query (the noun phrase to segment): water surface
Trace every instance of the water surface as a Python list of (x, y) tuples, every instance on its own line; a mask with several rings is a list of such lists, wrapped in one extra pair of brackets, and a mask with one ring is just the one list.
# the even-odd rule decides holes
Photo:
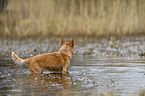
[(25, 95), (29, 96), (34, 95), (56, 95), (61, 96), (63, 95), (76, 96), (76, 95), (81, 96), (96, 95), (101, 96), (106, 94), (110, 94), (120, 96), (138, 96), (144, 90), (145, 86), (145, 59), (136, 60), (136, 61), (128, 59), (122, 58), (106, 58), (100, 59), (102, 58), (89, 57), (85, 57), (77, 58), (79, 57), (74, 57), (71, 61), (71, 66), (68, 71), (70, 72), (66, 74), (53, 74), (48, 72), (44, 72), (41, 74), (31, 74), (27, 67), (29, 66), (19, 66), (14, 64), (11, 60), (12, 59), (6, 60), (1, 60), (0, 63), (0, 91), (2, 95)]
[[(22, 95), (27, 96), (44, 95), (49, 96), (47, 95), (58, 96), (99, 96), (108, 96), (106, 95), (113, 96), (145, 96), (145, 56), (139, 54), (145, 53), (145, 37), (134, 37), (132, 38), (121, 38), (118, 43), (117, 39), (113, 40), (114, 46), (110, 46), (110, 40), (106, 39), (96, 40), (98, 39), (86, 39), (88, 38), (80, 39), (75, 39), (75, 49), (74, 54), (71, 61), (71, 65), (69, 69), (69, 73), (65, 74), (53, 74), (45, 71), (41, 74), (31, 74), (28, 69), (28, 65), (19, 66), (15, 64), (11, 59), (11, 52), (13, 51), (22, 58), (26, 58), (34, 56), (34, 55), (58, 51), (61, 46), (60, 42), (60, 38), (49, 39), (41, 41), (26, 40), (13, 40), (1, 39), (0, 46), (0, 95), (17, 96)], [(70, 39), (65, 38), (65, 40), (70, 41)]]

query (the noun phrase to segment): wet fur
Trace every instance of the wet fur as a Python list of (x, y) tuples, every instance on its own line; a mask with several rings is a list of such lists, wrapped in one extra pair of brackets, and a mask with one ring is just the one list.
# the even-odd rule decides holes
[(12, 54), (12, 58), (16, 64), (20, 64), (27, 63), (29, 65), (29, 69), (31, 72), (32, 73), (36, 73), (34, 74), (41, 73), (43, 69), (44, 70), (50, 71), (56, 73), (67, 72), (68, 69), (70, 65), (70, 60), (74, 51), (74, 40), (73, 38), (71, 42), (65, 42), (63, 38), (61, 42), (62, 46), (61, 49), (57, 52), (43, 54), (39, 55), (26, 59), (22, 59), (17, 56), (13, 51)]

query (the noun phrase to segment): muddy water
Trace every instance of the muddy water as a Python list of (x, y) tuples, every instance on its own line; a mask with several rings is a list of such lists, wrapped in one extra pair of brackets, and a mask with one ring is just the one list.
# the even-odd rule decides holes
[[(59, 40), (52, 44), (50, 39), (47, 43), (47, 40), (40, 43), (41, 42), (23, 41), (14, 41), (8, 42), (7, 40), (3, 40), (0, 44), (1, 45), (0, 50), (0, 94), (6, 96), (4, 95), (13, 96), (19, 95), (30, 96), (40, 95), (69, 96), (102, 96), (106, 95), (113, 96), (145, 96), (145, 56), (139, 56), (141, 52), (145, 51), (144, 43), (145, 45), (144, 39), (140, 39), (136, 38), (131, 40), (126, 39), (126, 40), (122, 39), (120, 42), (119, 48), (115, 47), (111, 48), (107, 40), (96, 41), (96, 43), (92, 42), (93, 41), (84, 42), (80, 40), (81, 43), (76, 43), (75, 51), (73, 57), (71, 61), (71, 66), (68, 71), (70, 72), (66, 74), (53, 74), (45, 71), (41, 74), (36, 74), (38, 75), (31, 74), (29, 70), (27, 65), (20, 66), (14, 64), (12, 60), (10, 59), (10, 55), (11, 51), (16, 52), (19, 56), (23, 58), (30, 57), (36, 54), (41, 54), (47, 52), (57, 51), (60, 47), (59, 45), (57, 46), (54, 44), (58, 44)], [(50, 45), (48, 46), (48, 42)]]
[[(78, 58), (74, 57), (71, 61), (71, 66), (69, 69), (69, 73), (65, 74), (52, 74), (48, 72), (43, 72), (43, 74), (39, 74), (35, 75), (31, 74), (27, 67), (28, 66), (20, 66), (16, 65), (10, 60), (1, 60), (0, 63), (0, 93), (3, 95), (25, 95), (29, 96), (34, 95), (62, 95), (67, 96), (65, 95), (73, 96), (71, 95), (86, 96), (90, 95), (97, 96), (95, 95), (100, 96), (107, 94), (111, 95), (109, 94), (120, 96), (139, 96), (139, 94), (145, 94), (145, 93), (142, 93), (145, 87), (145, 59), (136, 60), (136, 61), (128, 59), (122, 58), (105, 58), (85, 57)], [(140, 95), (143, 96), (145, 95)]]

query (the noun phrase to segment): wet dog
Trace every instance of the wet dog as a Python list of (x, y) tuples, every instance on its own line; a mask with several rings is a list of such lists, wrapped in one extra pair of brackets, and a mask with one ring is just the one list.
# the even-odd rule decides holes
[(61, 48), (58, 52), (49, 53), (33, 56), (35, 57), (31, 57), (26, 59), (22, 59), (17, 56), (13, 51), (12, 53), (12, 57), (13, 61), (17, 64), (22, 64), (27, 63), (29, 67), (29, 69), (31, 72), (32, 73), (37, 74), (42, 72), (42, 70), (45, 70), (50, 71), (54, 73), (66, 73), (70, 65), (70, 60), (74, 51), (74, 40), (73, 38), (71, 42), (65, 42), (64, 38), (63, 40), (62, 38), (61, 43), (62, 47)]

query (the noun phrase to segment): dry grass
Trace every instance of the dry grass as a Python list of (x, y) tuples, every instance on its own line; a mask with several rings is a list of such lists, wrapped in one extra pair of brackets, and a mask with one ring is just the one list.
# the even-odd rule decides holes
[(0, 36), (2, 37), (23, 38), (38, 38), (38, 37), (42, 38), (54, 36), (56, 37), (59, 36), (94, 36), (94, 37), (98, 36), (123, 35), (144, 34), (145, 34), (145, 10), (144, 12), (145, 6), (145, 0), (9, 0), (8, 7), (7, 5), (6, 11), (0, 14)]

